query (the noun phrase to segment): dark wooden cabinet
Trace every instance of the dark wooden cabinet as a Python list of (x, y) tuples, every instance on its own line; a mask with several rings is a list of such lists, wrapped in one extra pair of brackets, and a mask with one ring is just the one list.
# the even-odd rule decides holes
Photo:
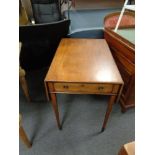
[(128, 40), (124, 38), (120, 35), (113, 31), (113, 29), (107, 28), (105, 28), (104, 34), (104, 38), (105, 38), (110, 48), (117, 65), (122, 77), (124, 81), (124, 86), (121, 97), (120, 98), (120, 102), (122, 109), (123, 113), (127, 109), (135, 106), (135, 47), (134, 43), (133, 43)]

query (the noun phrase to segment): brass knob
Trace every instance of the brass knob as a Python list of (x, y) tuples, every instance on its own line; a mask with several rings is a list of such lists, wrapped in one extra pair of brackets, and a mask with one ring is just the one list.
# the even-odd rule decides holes
[(97, 88), (99, 89), (97, 90), (103, 90), (105, 88), (101, 86)]
[(67, 89), (69, 87), (67, 85), (63, 86), (63, 87)]

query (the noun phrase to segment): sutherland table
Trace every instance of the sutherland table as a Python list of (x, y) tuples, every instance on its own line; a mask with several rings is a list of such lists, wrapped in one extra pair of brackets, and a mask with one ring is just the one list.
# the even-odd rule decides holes
[(61, 40), (61, 41), (55, 55), (51, 65), (45, 79), (45, 84), (46, 92), (48, 100), (51, 99), (57, 122), (58, 128), (60, 129), (62, 128), (60, 123), (59, 116), (58, 106), (56, 100), (56, 93), (80, 94), (93, 94), (110, 95), (110, 99), (108, 103), (106, 112), (101, 132), (105, 129), (114, 102), (119, 99), (123, 85), (123, 81), (114, 60), (112, 56), (106, 41), (103, 39), (73, 39), (65, 38)]

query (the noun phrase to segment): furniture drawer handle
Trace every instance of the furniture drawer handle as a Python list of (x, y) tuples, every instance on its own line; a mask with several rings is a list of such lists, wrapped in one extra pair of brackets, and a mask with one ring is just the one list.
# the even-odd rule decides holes
[(68, 89), (68, 87), (69, 86), (65, 85), (62, 87)]
[(97, 88), (99, 89), (97, 90), (103, 90), (105, 88), (101, 86)]

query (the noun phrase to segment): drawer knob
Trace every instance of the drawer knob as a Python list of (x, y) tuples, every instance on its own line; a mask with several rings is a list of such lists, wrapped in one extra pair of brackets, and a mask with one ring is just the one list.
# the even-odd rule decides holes
[(99, 89), (97, 90), (103, 90), (105, 88), (101, 86), (97, 88)]
[(63, 87), (67, 89), (69, 87), (67, 85), (63, 86)]

